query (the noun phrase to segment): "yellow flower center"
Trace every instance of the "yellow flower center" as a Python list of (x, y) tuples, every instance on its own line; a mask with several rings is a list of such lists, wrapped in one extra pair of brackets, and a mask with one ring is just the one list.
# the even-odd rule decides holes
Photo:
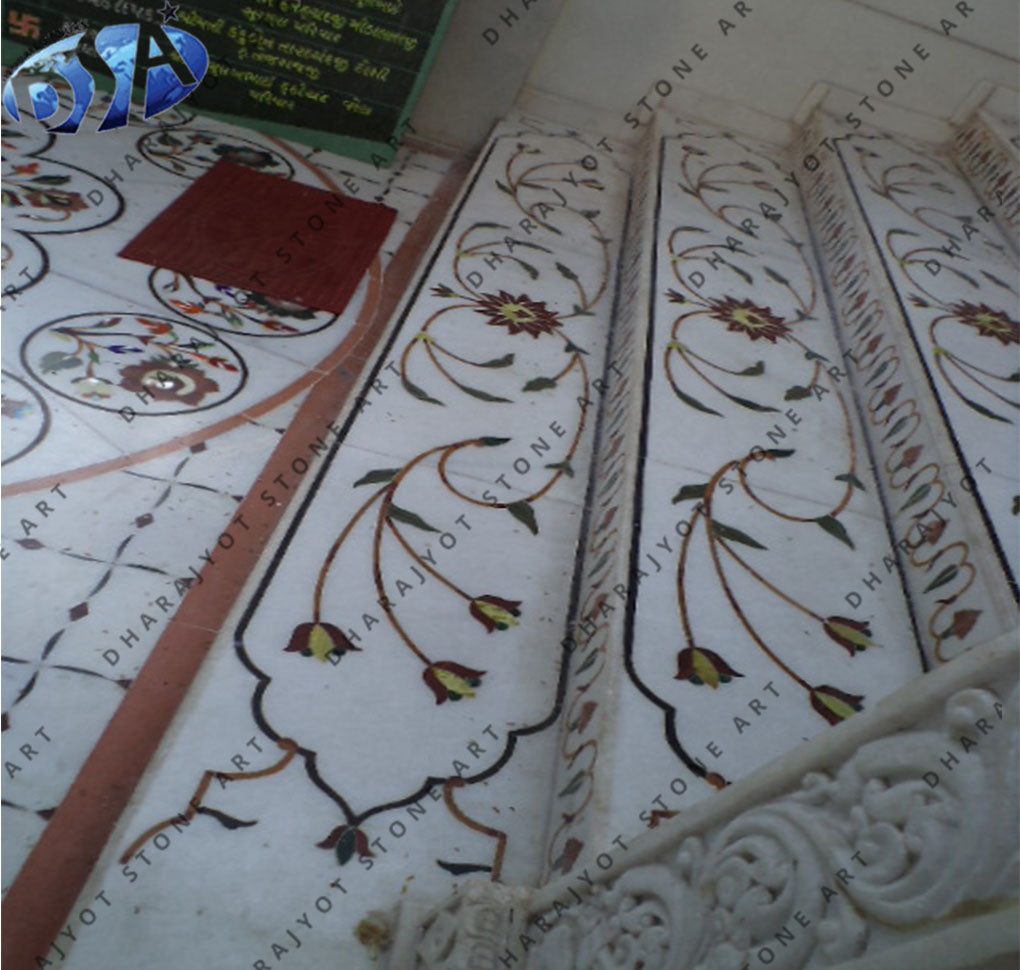
[(693, 657), (693, 664), (694, 670), (697, 675), (705, 684), (714, 689), (717, 689), (720, 683), (719, 674), (709, 659), (700, 650), (694, 650)]
[(855, 629), (839, 623), (832, 622), (827, 625), (835, 634), (862, 648), (870, 646), (877, 646), (870, 639), (861, 632)]
[(856, 712), (854, 708), (841, 700), (825, 692), (821, 692), (815, 691), (814, 695), (821, 703), (836, 715), (840, 719), (845, 720), (851, 717)]
[(767, 321), (762, 320), (759, 315), (753, 311), (741, 308), (733, 310), (731, 313), (732, 320), (742, 327), (751, 330), (763, 328), (767, 326)]
[(528, 307), (519, 303), (505, 303), (500, 306), (500, 313), (509, 321), (516, 324), (526, 323), (532, 321), (536, 318), (534, 312)]
[(321, 625), (316, 624), (310, 633), (308, 643), (308, 648), (311, 654), (317, 659), (322, 662), (327, 662), (334, 648), (334, 643), (328, 632)]
[(479, 611), (492, 620), (495, 624), (507, 627), (520, 624), (506, 609), (484, 601), (477, 601), (476, 605)]
[(1007, 328), (1002, 318), (996, 315), (985, 313), (978, 313), (976, 319), (978, 325), (994, 332), (1005, 332)]
[(434, 669), (434, 674), (439, 683), (450, 692), (457, 694), (463, 697), (470, 698), (475, 697), (475, 691), (469, 686), (465, 680), (449, 671), (442, 669)]

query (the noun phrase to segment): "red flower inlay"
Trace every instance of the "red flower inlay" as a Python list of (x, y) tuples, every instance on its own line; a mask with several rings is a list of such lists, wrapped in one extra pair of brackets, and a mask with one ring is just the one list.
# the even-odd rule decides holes
[(711, 316), (726, 323), (729, 331), (745, 333), (752, 341), (763, 339), (773, 343), (780, 337), (785, 337), (789, 331), (789, 327), (784, 320), (776, 315), (767, 307), (761, 307), (746, 299), (739, 301), (729, 297), (721, 300), (711, 300)]
[(901, 465), (905, 468), (910, 468), (915, 464), (923, 449), (923, 445), (914, 445), (904, 451)]
[(297, 652), (306, 657), (312, 656), (323, 662), (329, 661), (334, 654), (339, 658), (349, 651), (360, 651), (335, 625), (327, 623), (308, 622), (297, 625), (284, 652)]
[(494, 630), (506, 630), (511, 626), (518, 625), (515, 618), (520, 616), (520, 601), (511, 601), (490, 595), (483, 595), (473, 599), (470, 604), (470, 614), (486, 627), (486, 631), (490, 633)]
[(366, 834), (359, 827), (343, 824), (334, 829), (327, 838), (316, 844), (318, 848), (335, 850), (339, 863), (344, 866), (355, 854), (362, 857), (374, 857)]
[(830, 616), (824, 623), (824, 629), (827, 635), (835, 642), (848, 651), (851, 656), (875, 644), (870, 638), (872, 634), (867, 622), (836, 616)]
[(265, 151), (248, 147), (228, 144), (220, 144), (213, 149), (214, 153), (218, 155), (221, 159), (235, 164), (244, 165), (257, 170), (277, 165), (276, 159), (269, 153)]
[(484, 294), (476, 303), (481, 313), (489, 318), (489, 324), (495, 326), (506, 326), (510, 334), (527, 333), (536, 338), (545, 333), (551, 333), (562, 324), (554, 313), (548, 309), (544, 301), (534, 301), (524, 295), (515, 297), (503, 289), (497, 294)]
[(947, 520), (943, 518), (939, 518), (935, 523), (927, 524), (919, 524), (919, 528), (922, 533), (922, 541), (927, 541), (930, 545), (935, 545), (941, 537), (947, 525)]
[(466, 667), (457, 663), (448, 661), (440, 661), (429, 665), (423, 673), (423, 679), (436, 696), (436, 704), (442, 704), (448, 700), (457, 701), (463, 698), (474, 698), (476, 689), (481, 685), (481, 679), (485, 672)]
[(661, 822), (671, 819), (680, 813), (672, 810), (667, 810), (653, 809), (649, 815), (647, 824), (650, 829), (657, 828)]
[(982, 611), (973, 609), (964, 609), (956, 611), (954, 615), (948, 631), (948, 634), (961, 639), (965, 637), (970, 633)]
[(848, 718), (854, 713), (862, 710), (864, 697), (860, 695), (852, 695), (828, 685), (822, 685), (811, 689), (811, 704), (814, 709), (831, 724), (835, 725)]
[(570, 871), (576, 862), (584, 846), (583, 842), (573, 837), (567, 839), (563, 852), (554, 864), (553, 868), (558, 870), (565, 875)]
[(690, 647), (679, 652), (678, 657), (678, 672), (675, 679), (688, 681), (695, 685), (706, 684), (716, 690), (720, 683), (729, 683), (733, 677), (744, 676), (730, 667), (728, 663), (713, 651), (701, 648)]
[(41, 190), (37, 189), (24, 189), (25, 196), (31, 207), (72, 212), (88, 208), (88, 203), (84, 201), (79, 193), (52, 189)]
[(1006, 346), (1020, 343), (1020, 322), (1011, 319), (1005, 311), (993, 309), (986, 304), (975, 305), (966, 301), (951, 305), (950, 309), (959, 321), (978, 330), (980, 335), (996, 339)]
[(187, 368), (173, 365), (167, 361), (153, 360), (125, 367), (120, 370), (120, 386), (130, 391), (149, 394), (155, 400), (177, 402), (195, 406), (208, 394), (218, 392), (219, 385), (197, 368)]

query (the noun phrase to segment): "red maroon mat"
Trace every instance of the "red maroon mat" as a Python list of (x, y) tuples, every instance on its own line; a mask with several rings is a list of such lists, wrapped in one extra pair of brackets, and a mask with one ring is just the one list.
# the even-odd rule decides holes
[(130, 242), (118, 255), (130, 259), (322, 310), (342, 312), (387, 235), (397, 213), (391, 208), (258, 172), (241, 165), (221, 161), (201, 177)]

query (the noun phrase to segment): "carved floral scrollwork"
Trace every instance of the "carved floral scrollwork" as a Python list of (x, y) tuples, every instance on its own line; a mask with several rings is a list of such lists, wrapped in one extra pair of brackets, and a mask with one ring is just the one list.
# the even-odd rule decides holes
[[(478, 970), (498, 966), (498, 957), (504, 954), (513, 940), (517, 938), (532, 890), (520, 887), (510, 887), (488, 882), (471, 882), (445, 907), (437, 911), (425, 922), (423, 934), (415, 949), (413, 966), (427, 970)], [(388, 965), (395, 970), (403, 970), (408, 964), (401, 957)]]
[[(692, 863), (698, 865), (704, 853), (698, 839), (690, 839), (682, 846), (671, 867), (661, 865), (639, 866), (627, 871), (610, 887), (596, 889), (592, 901), (580, 910), (575, 928), (562, 923), (556, 926), (533, 953), (528, 966), (543, 970), (573, 967), (597, 967), (602, 970), (640, 970), (644, 968), (687, 966), (699, 948), (699, 938), (704, 936), (703, 907), (687, 876)], [(567, 957), (575, 940), (573, 962)]]
[(866, 744), (837, 770), (807, 772), (796, 791), (749, 809), (715, 831), (684, 838), (667, 862), (633, 867), (576, 903), (567, 892), (553, 909), (533, 914), (528, 933), (541, 939), (528, 953), (527, 970), (739, 970), (767, 965), (780, 970), (829, 965), (863, 955), (873, 943), (877, 930), (909, 933), (981, 903), (991, 905), (1016, 894), (1019, 856), (1015, 817), (1018, 800), (1016, 690), (1006, 704), (990, 689), (966, 688), (947, 698), (940, 727), (888, 735)]

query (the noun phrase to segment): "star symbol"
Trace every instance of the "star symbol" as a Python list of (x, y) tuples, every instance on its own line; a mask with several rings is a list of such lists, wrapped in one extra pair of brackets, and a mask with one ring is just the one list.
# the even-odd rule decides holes
[(171, 4), (168, 0), (164, 0), (163, 6), (159, 11), (164, 25), (171, 23), (177, 20), (177, 12), (179, 8), (179, 4)]

